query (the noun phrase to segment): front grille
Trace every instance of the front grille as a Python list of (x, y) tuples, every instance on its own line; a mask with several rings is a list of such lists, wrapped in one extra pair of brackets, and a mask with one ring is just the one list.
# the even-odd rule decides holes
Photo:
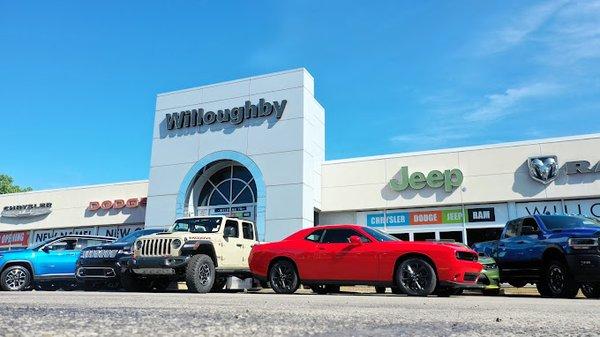
[(160, 238), (156, 239), (143, 239), (142, 241), (141, 256), (160, 256), (171, 255), (171, 243), (173, 239)]
[(464, 281), (476, 281), (479, 275), (480, 274), (472, 273), (465, 273), (464, 277)]
[(96, 259), (115, 258), (118, 253), (118, 250), (113, 250), (92, 249), (88, 250), (82, 251), (81, 258), (86, 259)]

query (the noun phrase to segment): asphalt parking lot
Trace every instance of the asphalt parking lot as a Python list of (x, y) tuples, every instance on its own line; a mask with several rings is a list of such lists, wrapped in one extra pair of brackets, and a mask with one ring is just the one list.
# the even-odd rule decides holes
[(316, 295), (306, 291), (293, 295), (277, 295), (267, 291), (255, 293), (192, 294), (184, 292), (146, 293), (61, 291), (53, 292), (32, 291), (16, 293), (0, 292), (0, 331), (2, 336), (125, 336), (185, 335), (214, 336), (298, 336), (304, 335), (321, 336), (508, 336), (517, 335), (540, 336), (597, 336), (600, 329), (600, 301), (581, 299), (565, 300), (523, 296), (492, 297), (472, 296), (414, 298), (404, 296), (351, 293), (332, 295)]

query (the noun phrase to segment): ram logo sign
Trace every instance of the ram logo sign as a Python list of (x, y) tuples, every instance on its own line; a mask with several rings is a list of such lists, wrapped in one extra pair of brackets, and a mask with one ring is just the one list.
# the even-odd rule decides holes
[(530, 175), (533, 179), (544, 184), (548, 184), (553, 181), (557, 177), (559, 168), (557, 156), (553, 155), (548, 156), (541, 156), (531, 157), (527, 160)]

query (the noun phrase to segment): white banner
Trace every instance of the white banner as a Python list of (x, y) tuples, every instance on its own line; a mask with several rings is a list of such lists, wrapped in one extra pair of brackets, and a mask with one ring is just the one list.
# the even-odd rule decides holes
[(597, 217), (595, 218), (600, 218), (600, 199), (581, 199), (577, 200), (565, 200), (562, 202), (559, 200), (522, 203), (517, 203), (516, 208), (518, 217), (537, 214), (576, 214)]

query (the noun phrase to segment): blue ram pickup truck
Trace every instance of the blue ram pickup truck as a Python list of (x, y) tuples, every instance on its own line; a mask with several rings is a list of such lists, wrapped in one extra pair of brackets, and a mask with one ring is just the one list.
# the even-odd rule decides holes
[(478, 243), (473, 245), (473, 249), (495, 259), (500, 269), (500, 280), (519, 288), (529, 283), (536, 284), (539, 293), (544, 297), (553, 297), (572, 298), (576, 296), (580, 288), (587, 298), (600, 298), (600, 252), (598, 243), (600, 235), (600, 222), (596, 219), (580, 216), (558, 215), (533, 215), (509, 221), (506, 225), (499, 240)]

